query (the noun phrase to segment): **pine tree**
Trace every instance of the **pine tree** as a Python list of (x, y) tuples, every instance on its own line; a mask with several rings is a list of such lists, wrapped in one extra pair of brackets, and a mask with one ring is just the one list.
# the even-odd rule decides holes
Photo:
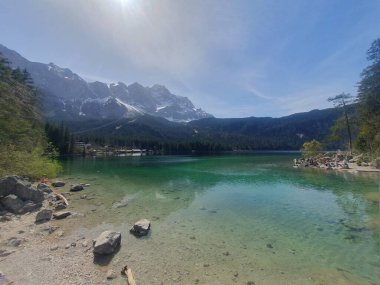
[(328, 102), (333, 102), (334, 106), (339, 110), (341, 110), (343, 114), (343, 118), (338, 118), (332, 128), (333, 135), (340, 131), (342, 127), (346, 129), (348, 139), (349, 143), (349, 150), (352, 155), (352, 125), (348, 110), (348, 104), (352, 103), (354, 97), (349, 94), (341, 93), (341, 94), (328, 98)]
[(364, 69), (361, 75), (362, 79), (359, 84), (358, 91), (359, 115), (359, 126), (360, 130), (356, 146), (361, 150), (369, 152), (375, 155), (380, 155), (380, 38), (373, 42), (370, 48), (367, 52), (367, 58), (371, 63), (371, 65)]

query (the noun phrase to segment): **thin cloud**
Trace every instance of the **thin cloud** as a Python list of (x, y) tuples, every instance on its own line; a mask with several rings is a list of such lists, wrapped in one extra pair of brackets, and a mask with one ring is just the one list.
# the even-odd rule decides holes
[[(151, 1), (147, 0), (121, 1), (117, 0), (67, 1), (43, 0), (19, 0), (15, 1), (0, 1), (0, 32), (3, 44), (19, 52), (28, 59), (67, 67), (91, 80), (135, 82), (150, 86), (156, 83), (166, 85), (173, 93), (189, 97), (196, 105), (215, 115), (236, 117), (265, 115), (278, 116), (294, 111), (306, 111), (310, 108), (321, 108), (327, 105), (324, 98), (343, 91), (354, 93), (354, 87), (365, 64), (365, 52), (372, 40), (379, 36), (377, 28), (380, 24), (379, 12), (380, 1), (352, 1), (343, 5), (341, 1), (333, 2), (326, 0), (310, 2), (299, 0), (282, 1), (268, 0), (196, 0), (192, 1), (172, 0)], [(354, 13), (356, 21), (351, 21)]]
[(256, 96), (263, 99), (270, 100), (277, 100), (281, 99), (280, 97), (270, 96), (268, 96), (264, 94), (256, 89), (252, 87), (249, 87), (248, 91), (255, 96)]

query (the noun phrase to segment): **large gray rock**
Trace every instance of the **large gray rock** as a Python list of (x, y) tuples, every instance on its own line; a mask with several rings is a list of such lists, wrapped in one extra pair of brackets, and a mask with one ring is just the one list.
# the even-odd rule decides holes
[(10, 194), (3, 198), (1, 198), (0, 202), (4, 208), (8, 211), (12, 213), (18, 214), (22, 213), (22, 209), (24, 206), (24, 202), (15, 195), (14, 194)]
[(138, 237), (144, 236), (148, 234), (151, 226), (150, 221), (146, 219), (142, 219), (142, 220), (137, 221), (130, 230), (131, 233)]
[(19, 198), (24, 201), (30, 200), (36, 203), (43, 202), (44, 198), (43, 192), (36, 189), (31, 186), (30, 182), (27, 181), (17, 176), (8, 176), (0, 179), (0, 196), (6, 196), (10, 194), (14, 194)]
[(54, 211), (45, 209), (37, 213), (36, 219), (35, 222), (37, 223), (41, 223), (51, 220), (52, 216), (52, 212)]
[(121, 240), (121, 233), (119, 232), (110, 231), (106, 231), (102, 233), (101, 233), (95, 241), (94, 239), (94, 246), (93, 253), (99, 255), (106, 255), (114, 253), (120, 246)]
[(72, 185), (70, 189), (71, 192), (76, 192), (84, 190), (84, 188), (82, 184), (78, 184), (76, 185)]
[(39, 183), (37, 186), (37, 190), (41, 191), (45, 193), (49, 193), (48, 194), (53, 192), (52, 190), (47, 184), (43, 183)]

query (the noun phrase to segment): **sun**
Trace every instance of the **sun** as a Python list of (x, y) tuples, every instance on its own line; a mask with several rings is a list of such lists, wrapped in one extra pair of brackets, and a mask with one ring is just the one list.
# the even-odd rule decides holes
[(118, 0), (118, 1), (122, 7), (128, 7), (132, 5), (133, 5), (133, 3), (137, 0)]

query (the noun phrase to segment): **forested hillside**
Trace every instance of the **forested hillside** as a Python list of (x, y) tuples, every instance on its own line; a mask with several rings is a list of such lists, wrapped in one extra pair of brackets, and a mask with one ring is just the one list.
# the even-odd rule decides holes
[(38, 93), (34, 90), (29, 74), (26, 70), (14, 69), (9, 68), (8, 62), (0, 54), (0, 176), (8, 174), (14, 174), (28, 176), (34, 178), (44, 175), (55, 176), (60, 168), (59, 164), (51, 158), (54, 153), (49, 146), (42, 126), (41, 117), (36, 106)]
[(329, 129), (339, 115), (334, 109), (326, 109), (297, 114), (280, 118), (258, 118), (254, 117), (234, 119), (224, 119), (210, 118), (184, 123), (177, 123), (168, 121), (162, 118), (158, 118), (147, 115), (132, 119), (123, 118), (118, 120), (96, 120), (66, 121), (65, 124), (70, 128), (77, 139), (100, 145), (112, 145), (145, 148), (164, 151), (166, 153), (188, 153), (194, 151), (200, 152), (230, 150), (298, 150), (305, 141), (313, 139), (326, 141), (326, 147), (337, 147), (326, 140), (329, 134)]

